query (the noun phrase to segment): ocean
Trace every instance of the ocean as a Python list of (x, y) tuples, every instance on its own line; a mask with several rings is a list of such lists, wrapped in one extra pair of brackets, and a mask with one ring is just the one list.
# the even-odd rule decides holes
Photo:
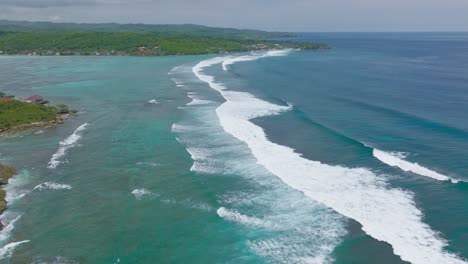
[(333, 49), (314, 51), (284, 50), (216, 55), (153, 57), (0, 57), (0, 87), (22, 98), (37, 93), (55, 103), (64, 103), (80, 111), (60, 126), (33, 130), (0, 139), (0, 162), (18, 167), (18, 174), (6, 188), (9, 207), (0, 218), (6, 226), (0, 233), (0, 263), (370, 263), (468, 263), (468, 33), (306, 33), (292, 41), (317, 41), (329, 44)]

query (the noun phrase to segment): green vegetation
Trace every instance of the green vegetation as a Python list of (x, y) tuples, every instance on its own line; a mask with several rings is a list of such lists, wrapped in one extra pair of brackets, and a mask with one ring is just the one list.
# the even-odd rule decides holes
[(8, 179), (15, 174), (16, 174), (16, 169), (12, 167), (8, 166), (7, 166), (0, 164), (0, 185), (3, 185), (8, 183)]
[(0, 97), (8, 97), (12, 98), (15, 96), (5, 94), (5, 93), (0, 91)]
[(44, 22), (22, 22), (0, 21), (0, 54), (49, 55), (129, 55), (149, 56), (193, 54), (208, 54), (278, 48), (289, 48), (316, 49), (327, 48), (326, 45), (311, 43), (301, 43), (269, 41), (264, 39), (282, 36), (291, 36), (286, 33), (275, 33), (252, 30), (224, 29), (193, 25), (155, 25), (133, 24), (122, 25), (116, 24), (59, 24)]
[(55, 107), (32, 103), (28, 103), (19, 101), (1, 102), (0, 100), (0, 132), (20, 125), (29, 124), (35, 122), (43, 122), (55, 120), (57, 116), (57, 108)]
[(174, 35), (197, 36), (222, 38), (237, 39), (262, 39), (278, 37), (288, 37), (295, 36), (295, 34), (280, 32), (268, 32), (256, 30), (251, 30), (228, 28), (220, 28), (189, 24), (175, 25), (159, 25), (137, 24), (119, 24), (113, 23), (91, 24), (65, 23), (39, 22), (13, 21), (0, 20), (0, 31), (9, 32), (128, 32), (147, 33), (157, 35)]
[(275, 43), (270, 41), (250, 40), (232, 39), (178, 35), (158, 35), (130, 32), (66, 32), (62, 33), (48, 32), (36, 32), (28, 33), (22, 32), (20, 33), (11, 33), (0, 35), (0, 49), (5, 54), (24, 54), (47, 55), (55, 55), (58, 53), (61, 55), (145, 55), (149, 56), (162, 55), (191, 54), (205, 54), (254, 50), (270, 48), (274, 48), (278, 45), (282, 48), (286, 47), (311, 49), (324, 48), (324, 45), (309, 43)]

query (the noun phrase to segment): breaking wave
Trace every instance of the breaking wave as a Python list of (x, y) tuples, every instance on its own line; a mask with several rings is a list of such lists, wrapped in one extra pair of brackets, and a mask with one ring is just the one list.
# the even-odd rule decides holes
[[(327, 165), (320, 162), (306, 159), (292, 149), (269, 141), (262, 128), (249, 121), (257, 117), (279, 114), (290, 109), (290, 107), (277, 105), (261, 100), (246, 92), (230, 91), (223, 84), (216, 82), (214, 77), (202, 72), (205, 68), (220, 64), (225, 68), (230, 65), (239, 61), (244, 61), (248, 58), (218, 57), (202, 61), (193, 67), (193, 72), (201, 81), (205, 82), (213, 89), (219, 92), (227, 101), (215, 110), (221, 125), (225, 131), (246, 144), (259, 164), (278, 177), (285, 183), (295, 189), (299, 190), (309, 197), (333, 209), (337, 212), (360, 223), (364, 231), (375, 239), (389, 243), (393, 248), (394, 253), (406, 261), (414, 263), (467, 263), (456, 255), (445, 250), (448, 243), (427, 225), (423, 221), (423, 213), (415, 206), (412, 193), (403, 190), (390, 187), (383, 176), (378, 175), (366, 168), (351, 168)], [(232, 219), (246, 219), (224, 209), (220, 213)], [(265, 54), (254, 59), (259, 59), (269, 56)]]
[(227, 71), (229, 66), (239, 62), (243, 62), (254, 61), (262, 58), (278, 56), (284, 56), (288, 54), (292, 51), (294, 50), (290, 49), (287, 49), (285, 50), (273, 50), (263, 53), (253, 53), (249, 55), (247, 55), (231, 58), (225, 58), (222, 63), (222, 67), (224, 71)]
[(36, 190), (41, 191), (49, 189), (52, 190), (69, 190), (73, 188), (70, 185), (66, 184), (62, 184), (54, 182), (44, 182), (34, 187), (33, 190)]
[(135, 197), (136, 199), (140, 200), (144, 198), (144, 197), (148, 197), (157, 196), (156, 194), (151, 192), (151, 191), (141, 188), (143, 189), (135, 189), (131, 192)]
[(60, 147), (55, 154), (54, 153), (48, 164), (48, 168), (53, 169), (57, 167), (61, 162), (60, 159), (64, 156), (66, 155), (67, 150), (75, 146), (78, 141), (81, 137), (81, 133), (85, 130), (89, 123), (85, 123), (77, 128), (73, 133), (73, 134), (68, 137), (64, 140), (60, 142)]
[(26, 243), (31, 242), (28, 240), (24, 240), (22, 241), (10, 243), (0, 248), (0, 259), (10, 258), (13, 253), (15, 248), (20, 245)]
[(218, 216), (230, 221), (236, 222), (247, 225), (251, 225), (256, 227), (260, 227), (273, 229), (278, 228), (272, 223), (268, 221), (257, 218), (244, 215), (234, 210), (230, 210), (224, 207), (220, 207), (217, 211)]
[(434, 171), (422, 166), (417, 163), (412, 163), (403, 159), (407, 156), (397, 153), (387, 152), (373, 148), (373, 156), (382, 162), (388, 165), (399, 168), (404, 171), (408, 172), (408, 171), (419, 175), (429, 177), (441, 181), (450, 181), (455, 183), (460, 181)]

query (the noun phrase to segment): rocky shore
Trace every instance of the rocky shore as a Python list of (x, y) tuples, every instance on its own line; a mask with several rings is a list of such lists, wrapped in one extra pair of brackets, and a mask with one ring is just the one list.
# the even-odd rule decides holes
[(12, 134), (30, 129), (35, 128), (44, 128), (54, 126), (59, 124), (63, 124), (66, 119), (71, 115), (69, 114), (59, 114), (61, 115), (57, 115), (56, 119), (48, 121), (36, 122), (34, 122), (13, 127), (4, 129), (0, 129), (0, 136), (3, 136), (8, 134)]
[[(70, 112), (65, 114), (57, 114), (56, 118), (52, 120), (40, 122), (34, 122), (13, 127), (5, 129), (0, 129), (0, 136), (4, 136), (9, 134), (13, 134), (19, 132), (34, 128), (40, 128), (51, 127), (56, 125), (61, 124), (70, 116)], [(7, 209), (6, 192), (3, 188), (4, 185), (8, 184), (9, 179), (14, 176), (17, 172), (15, 168), (13, 167), (0, 164), (0, 215)], [(3, 230), (3, 225), (0, 221), (0, 230)], [(75, 111), (71, 112), (74, 113)]]
[[(15, 175), (17, 170), (13, 167), (7, 166), (0, 164), (0, 186), (4, 186), (4, 185), (8, 184), (9, 179)], [(7, 208), (6, 195), (6, 191), (2, 188), (0, 188), (0, 215)], [(3, 229), (3, 225), (0, 221), (0, 230)]]

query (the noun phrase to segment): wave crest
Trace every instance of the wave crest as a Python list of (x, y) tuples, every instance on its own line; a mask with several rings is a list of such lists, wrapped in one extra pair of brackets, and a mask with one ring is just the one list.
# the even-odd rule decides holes
[(445, 175), (439, 173), (422, 166), (417, 163), (412, 163), (403, 159), (407, 156), (387, 152), (373, 148), (373, 156), (382, 162), (386, 164), (391, 166), (400, 168), (402, 170), (407, 172), (411, 172), (419, 175), (429, 177), (441, 181), (450, 181), (457, 184), (460, 180), (454, 179)]

